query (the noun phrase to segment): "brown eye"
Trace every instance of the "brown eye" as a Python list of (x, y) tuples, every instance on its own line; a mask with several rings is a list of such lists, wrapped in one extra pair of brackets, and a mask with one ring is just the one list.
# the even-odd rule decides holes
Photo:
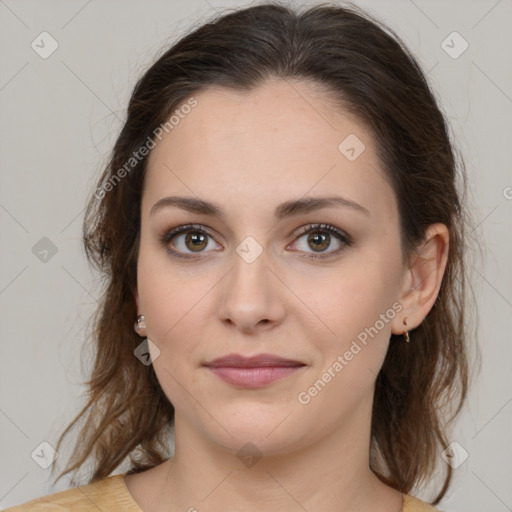
[[(298, 240), (307, 236), (305, 243), (299, 244), (299, 251), (306, 253), (305, 258), (316, 259), (326, 258), (335, 255), (353, 244), (350, 236), (337, 228), (328, 224), (316, 224), (303, 227), (298, 234)], [(338, 242), (338, 247), (333, 250), (326, 250), (333, 245), (333, 240)]]
[(205, 250), (208, 246), (210, 239), (214, 239), (199, 225), (184, 225), (168, 231), (160, 237), (160, 241), (170, 254), (175, 256), (187, 258), (194, 258), (190, 255), (194, 253), (200, 254), (210, 252)]
[(204, 233), (198, 232), (187, 232), (185, 239), (185, 246), (189, 249), (195, 252), (198, 252), (204, 249), (207, 245), (207, 237)]
[(308, 234), (308, 244), (318, 250), (323, 251), (329, 247), (330, 243), (330, 235), (320, 234), (320, 232), (316, 232)]

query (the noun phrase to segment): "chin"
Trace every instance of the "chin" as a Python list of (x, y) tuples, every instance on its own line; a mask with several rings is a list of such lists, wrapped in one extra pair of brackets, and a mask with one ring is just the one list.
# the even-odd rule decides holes
[(278, 456), (291, 452), (300, 442), (301, 437), (297, 431), (292, 432), (279, 423), (284, 419), (282, 417), (277, 421), (256, 424), (253, 422), (235, 424), (230, 422), (223, 425), (229, 434), (224, 429), (220, 428), (220, 431), (210, 432), (207, 434), (213, 442), (225, 449), (229, 450), (235, 453), (239, 458), (247, 455), (256, 457), (267, 456)]

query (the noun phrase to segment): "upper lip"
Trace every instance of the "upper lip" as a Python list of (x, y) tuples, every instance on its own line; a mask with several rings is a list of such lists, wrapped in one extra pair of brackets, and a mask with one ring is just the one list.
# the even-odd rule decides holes
[(212, 367), (251, 367), (274, 366), (278, 367), (287, 366), (305, 366), (302, 362), (295, 360), (284, 358), (271, 354), (258, 354), (254, 356), (248, 357), (237, 354), (228, 354), (228, 355), (220, 357), (205, 363), (205, 366)]

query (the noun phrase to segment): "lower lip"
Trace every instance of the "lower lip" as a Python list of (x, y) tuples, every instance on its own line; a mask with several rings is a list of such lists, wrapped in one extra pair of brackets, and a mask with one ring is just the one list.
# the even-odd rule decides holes
[(208, 367), (209, 370), (223, 380), (235, 386), (246, 388), (256, 388), (265, 386), (275, 381), (295, 373), (306, 366), (284, 367), (268, 367), (239, 368), (241, 367)]

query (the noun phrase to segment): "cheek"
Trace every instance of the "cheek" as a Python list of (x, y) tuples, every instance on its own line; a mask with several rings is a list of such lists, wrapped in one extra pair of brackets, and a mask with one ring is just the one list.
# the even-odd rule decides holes
[[(378, 258), (370, 254), (367, 258), (360, 254), (355, 262), (345, 266), (325, 280), (323, 293), (308, 293), (308, 302), (323, 322), (322, 334), (317, 339), (319, 351), (323, 353), (322, 368), (328, 370), (342, 356), (343, 370), (337, 373), (341, 378), (337, 380), (344, 382), (343, 386), (366, 387), (372, 384), (382, 365), (387, 350), (391, 332), (391, 323), (402, 306), (396, 301), (398, 267), (385, 262), (393, 261), (384, 257)], [(315, 287), (318, 291), (323, 287)]]
[(345, 339), (355, 336), (367, 327), (374, 324), (381, 314), (391, 307), (397, 295), (397, 283), (398, 275), (396, 266), (385, 263), (385, 256), (380, 258), (360, 253), (344, 260), (343, 265), (326, 272), (318, 273), (314, 279), (314, 286), (312, 286), (312, 277), (294, 282), (294, 291), (298, 296), (303, 298), (308, 310), (315, 313), (322, 329), (333, 339)]
[(163, 335), (173, 328), (191, 309), (197, 300), (202, 288), (200, 279), (193, 278), (171, 262), (170, 257), (164, 248), (150, 241), (143, 241), (139, 256), (137, 281), (138, 279), (138, 289), (147, 321), (149, 331), (155, 339), (163, 343), (166, 339)]
[(180, 324), (193, 304), (194, 298), (193, 287), (184, 280), (180, 279), (178, 273), (171, 273), (170, 265), (162, 266), (160, 250), (148, 249), (141, 250), (138, 265), (138, 289), (142, 304), (143, 312), (146, 318), (148, 336), (159, 348), (161, 352), (169, 350), (167, 339), (172, 339), (180, 328)]
[(163, 249), (146, 248), (140, 252), (138, 267), (138, 288), (147, 322), (147, 336), (159, 347), (160, 355), (153, 364), (158, 375), (166, 369), (175, 376), (181, 372), (185, 362), (189, 367), (201, 364), (200, 344), (206, 342), (205, 333), (209, 331), (205, 322), (212, 320), (210, 302), (212, 293), (219, 279), (218, 275), (207, 267), (200, 270), (196, 267), (172, 264), (162, 253)]
[(158, 347), (159, 355), (153, 362), (153, 367), (159, 382), (169, 401), (181, 410), (187, 407), (187, 403), (190, 399), (185, 390), (193, 382), (194, 372), (190, 371), (193, 365), (200, 364), (198, 357), (198, 344), (202, 338), (195, 332), (197, 328), (194, 319), (202, 310), (201, 298), (206, 292), (201, 290), (200, 281), (180, 279), (175, 273), (171, 273), (167, 267), (158, 272), (148, 259), (140, 258), (139, 263), (139, 293), (143, 300), (147, 325), (147, 336)]

